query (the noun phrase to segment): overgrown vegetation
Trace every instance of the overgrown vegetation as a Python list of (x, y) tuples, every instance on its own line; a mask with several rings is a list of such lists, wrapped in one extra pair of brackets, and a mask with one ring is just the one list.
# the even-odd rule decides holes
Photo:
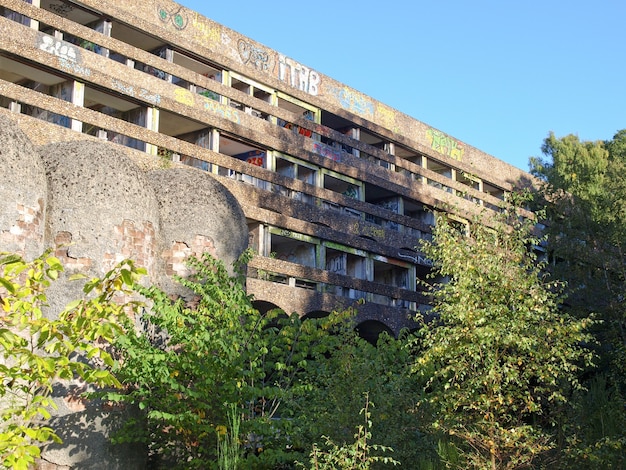
[[(373, 452), (382, 454), (393, 450), (390, 448), (375, 444), (370, 444), (372, 422), (370, 408), (374, 406), (369, 400), (367, 392), (365, 398), (365, 404), (361, 411), (365, 422), (357, 427), (357, 431), (354, 435), (354, 442), (347, 445), (339, 446), (326, 436), (322, 436), (325, 442), (321, 449), (315, 442), (310, 453), (309, 468), (313, 470), (369, 470), (373, 464), (379, 462), (383, 464), (395, 466), (401, 464), (391, 457), (382, 455), (373, 455)], [(303, 468), (307, 468), (303, 463), (297, 463)]]
[(559, 139), (551, 133), (542, 146), (545, 158), (531, 158), (531, 171), (543, 181), (537, 202), (538, 206), (547, 208), (547, 246), (552, 260), (548, 267), (554, 277), (564, 281), (568, 296), (564, 308), (573, 315), (583, 319), (593, 315), (599, 319), (592, 332), (598, 344), (599, 367), (585, 375), (586, 390), (577, 394), (578, 409), (569, 418), (563, 445), (570, 468), (623, 468), (626, 463), (626, 360), (626, 300), (624, 296), (626, 280), (626, 129), (616, 133), (612, 140), (586, 142), (571, 134)]
[(357, 335), (354, 323), (355, 310), (337, 311), (324, 318), (302, 320), (297, 313), (257, 312), (245, 290), (241, 270), (231, 277), (223, 264), (207, 255), (189, 260), (190, 277), (177, 279), (188, 293), (175, 299), (154, 286), (142, 287), (136, 282), (143, 271), (127, 262), (85, 285), (85, 298), (71, 302), (63, 312), (48, 312), (46, 291), (64, 269), (49, 252), (30, 262), (12, 254), (0, 253), (0, 346), (1, 398), (0, 453), (3, 467), (25, 469), (35, 461), (43, 444), (60, 440), (46, 421), (54, 406), (49, 394), (54, 381), (80, 379), (96, 387), (111, 386), (99, 396), (139, 411), (114, 440), (145, 444), (153, 468), (280, 469), (304, 468), (377, 469), (396, 465), (419, 470), (458, 469), (617, 469), (626, 466), (626, 339), (624, 247), (626, 240), (626, 130), (611, 141), (588, 143), (571, 136), (559, 139), (549, 135), (543, 147), (547, 160), (533, 160), (533, 170), (546, 184), (533, 202), (537, 214), (547, 213), (544, 239), (538, 237), (536, 221), (523, 218), (517, 208), (532, 202), (511, 197), (507, 211), (489, 227), (477, 222), (470, 224), (469, 234), (443, 214), (438, 216), (433, 240), (418, 247), (435, 264), (428, 284), (434, 304), (420, 330), (393, 338), (382, 334), (374, 346)]
[(436, 319), (425, 325), (413, 342), (417, 348), (414, 370), (425, 386), (426, 394), (424, 403), (432, 414), (432, 425), (435, 430), (444, 432), (462, 454), (463, 461), (459, 468), (524, 468), (532, 466), (535, 460), (545, 461), (550, 450), (556, 445), (553, 427), (559, 422), (559, 414), (568, 403), (571, 392), (580, 388), (578, 378), (581, 368), (591, 364), (591, 352), (582, 346), (592, 339), (585, 332), (591, 320), (577, 320), (559, 309), (561, 285), (543, 276), (543, 265), (534, 250), (541, 242), (533, 236), (534, 222), (520, 217), (514, 204), (492, 227), (473, 223), (471, 237), (466, 237), (443, 213), (437, 216), (433, 242), (422, 243), (422, 250), (436, 265), (435, 273), (444, 280), (431, 286), (434, 303), (432, 312)]

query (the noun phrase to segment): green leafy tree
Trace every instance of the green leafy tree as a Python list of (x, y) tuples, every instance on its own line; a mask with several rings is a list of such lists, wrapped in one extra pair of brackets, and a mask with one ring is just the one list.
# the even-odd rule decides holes
[[(365, 393), (365, 404), (360, 413), (364, 417), (365, 423), (357, 426), (357, 430), (354, 436), (354, 443), (339, 445), (327, 436), (323, 436), (325, 442), (324, 449), (314, 443), (310, 454), (309, 469), (314, 470), (369, 470), (373, 464), (378, 464), (395, 466), (401, 464), (390, 456), (376, 455), (376, 453), (383, 453), (392, 452), (392, 448), (370, 443), (372, 436), (371, 431), (372, 425), (370, 407), (375, 406), (369, 400), (369, 394)], [(305, 464), (299, 463), (299, 467), (306, 468)]]
[[(565, 308), (580, 319), (594, 313), (600, 321), (592, 331), (600, 344), (600, 367), (590, 375), (589, 393), (578, 394), (580, 410), (573, 415), (568, 435), (571, 453), (579, 458), (575, 466), (583, 467), (594, 461), (589, 468), (600, 468), (598, 461), (604, 462), (607, 468), (617, 468), (622, 464), (626, 441), (625, 426), (606, 426), (615, 419), (626, 423), (626, 409), (624, 405), (626, 390), (626, 301), (624, 295), (626, 275), (626, 129), (616, 133), (612, 140), (592, 142), (580, 141), (577, 136), (569, 135), (559, 139), (552, 134), (545, 139), (542, 149), (545, 157), (531, 159), (532, 172), (543, 182), (538, 200), (547, 209), (547, 247), (552, 259), (550, 268), (554, 276), (567, 282), (567, 300)], [(602, 405), (597, 413), (587, 413), (590, 398)], [(606, 383), (605, 387), (599, 388), (596, 383)]]
[(245, 292), (242, 273), (231, 277), (222, 262), (206, 254), (200, 259), (190, 258), (188, 262), (192, 274), (187, 278), (177, 280), (190, 291), (186, 298), (173, 299), (155, 287), (140, 289), (150, 307), (142, 317), (143, 331), (138, 331), (131, 322), (116, 342), (116, 349), (121, 359), (115, 373), (128, 388), (122, 393), (108, 393), (107, 399), (134, 404), (146, 412), (143, 419), (128, 422), (124, 432), (118, 437), (118, 441), (139, 441), (147, 444), (157, 465), (187, 468), (206, 468), (216, 464), (218, 438), (231, 422), (228, 414), (234, 405), (241, 417), (239, 437), (242, 450), (240, 467), (267, 468), (295, 458), (288, 447), (294, 420), (284, 405), (293, 395), (305, 392), (307, 387), (299, 378), (317, 358), (324, 356), (330, 347), (326, 342), (328, 332), (343, 321), (349, 313), (337, 313), (330, 318), (313, 322), (301, 322), (297, 315), (288, 316), (278, 310), (262, 315), (253, 307), (251, 298)]
[(580, 346), (590, 339), (585, 331), (591, 321), (574, 319), (559, 309), (561, 285), (546, 278), (542, 271), (542, 264), (533, 250), (541, 242), (532, 235), (534, 222), (520, 218), (513, 206), (501, 220), (495, 220), (492, 228), (479, 223), (472, 226), (471, 237), (464, 234), (442, 214), (437, 216), (433, 242), (424, 242), (421, 248), (434, 263), (436, 275), (445, 278), (446, 282), (434, 282), (432, 287), (434, 320), (424, 325), (414, 344), (420, 350), (413, 370), (424, 381), (426, 394), (423, 406), (433, 414), (433, 430), (445, 433), (463, 454), (464, 461), (459, 468), (526, 468), (553, 446), (553, 425), (563, 404), (567, 403), (569, 390), (578, 386), (577, 375), (581, 367), (591, 359), (591, 354)]
[(55, 406), (51, 396), (53, 384), (59, 380), (81, 379), (84, 383), (100, 386), (116, 387), (121, 385), (110, 371), (115, 361), (104, 346), (112, 341), (119, 329), (119, 323), (126, 315), (126, 309), (135, 307), (133, 303), (116, 303), (115, 298), (119, 295), (126, 295), (142, 271), (129, 262), (122, 263), (100, 279), (91, 279), (84, 287), (86, 298), (73, 301), (55, 319), (43, 313), (47, 306), (47, 290), (63, 270), (60, 261), (47, 252), (29, 263), (16, 254), (0, 253), (0, 304), (2, 308), (0, 320), (0, 464), (5, 468), (28, 469), (40, 455), (40, 447), (49, 442), (61, 442), (55, 431), (45, 424)]
[(592, 312), (598, 314), (603, 321), (598, 338), (616, 350), (621, 350), (626, 343), (626, 300), (623, 295), (626, 278), (625, 264), (626, 256), (626, 130), (617, 133), (611, 141), (581, 142), (576, 136), (570, 135), (559, 139), (552, 134), (545, 139), (542, 149), (546, 159), (531, 159), (532, 172), (543, 181), (539, 200), (545, 206), (549, 223), (547, 227), (548, 248), (554, 261), (552, 268), (555, 276), (568, 282), (568, 307), (575, 314), (582, 317)]
[(311, 442), (319, 442), (321, 436), (325, 436), (340, 447), (353, 442), (353, 430), (362, 423), (361, 416), (362, 403), (353, 398), (366, 394), (376, 405), (373, 423), (369, 430), (373, 442), (394, 449), (394, 458), (407, 467), (414, 466), (420, 460), (435, 459), (434, 444), (426, 434), (422, 432), (425, 425), (424, 419), (414, 412), (421, 393), (418, 382), (410, 373), (412, 360), (411, 351), (406, 347), (411, 335), (404, 331), (397, 340), (383, 333), (375, 346), (357, 335), (352, 321), (347, 321), (333, 335), (336, 345), (309, 367), (301, 380), (306, 387), (305, 393), (294, 396), (294, 400), (287, 406), (297, 419), (297, 428), (292, 431), (292, 443), (298, 447), (307, 450)]

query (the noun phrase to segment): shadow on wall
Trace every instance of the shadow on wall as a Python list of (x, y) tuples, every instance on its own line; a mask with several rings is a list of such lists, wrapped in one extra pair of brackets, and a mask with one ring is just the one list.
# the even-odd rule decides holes
[(108, 403), (97, 400), (88, 400), (81, 398), (84, 388), (76, 385), (58, 384), (53, 389), (53, 397), (60, 410), (49, 422), (64, 443), (48, 445), (44, 454), (46, 459), (62, 466), (96, 469), (136, 469), (145, 468), (147, 451), (136, 443), (128, 444), (112, 444), (109, 437), (114, 435), (129, 418), (141, 419), (138, 409), (121, 406), (113, 407)]

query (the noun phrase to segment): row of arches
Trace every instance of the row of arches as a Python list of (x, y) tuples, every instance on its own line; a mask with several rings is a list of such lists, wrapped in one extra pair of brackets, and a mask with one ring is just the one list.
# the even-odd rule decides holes
[[(375, 346), (381, 334), (386, 333), (390, 336), (395, 338), (396, 336), (391, 328), (386, 325), (382, 322), (369, 319), (358, 322), (355, 327), (355, 330), (359, 336)], [(253, 305), (262, 315), (274, 309), (280, 309), (280, 307), (271, 302), (262, 300), (254, 300)], [(320, 310), (315, 310), (300, 316), (302, 320), (322, 318), (328, 316), (331, 312)]]

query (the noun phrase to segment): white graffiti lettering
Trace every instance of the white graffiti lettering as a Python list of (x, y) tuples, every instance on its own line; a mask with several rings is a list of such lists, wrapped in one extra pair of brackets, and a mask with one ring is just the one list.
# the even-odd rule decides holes
[(83, 76), (87, 77), (91, 76), (91, 69), (83, 66), (73, 61), (71, 61), (62, 57), (59, 57), (59, 66), (66, 71), (74, 74)]
[(79, 56), (77, 51), (74, 47), (63, 41), (59, 40), (47, 35), (43, 35), (38, 38), (40, 38), (39, 49), (63, 59), (74, 62), (79, 61)]
[(316, 71), (312, 70), (293, 60), (279, 53), (279, 63), (278, 78), (282, 81), (286, 81), (291, 86), (312, 95), (317, 95), (319, 90), (320, 76)]

